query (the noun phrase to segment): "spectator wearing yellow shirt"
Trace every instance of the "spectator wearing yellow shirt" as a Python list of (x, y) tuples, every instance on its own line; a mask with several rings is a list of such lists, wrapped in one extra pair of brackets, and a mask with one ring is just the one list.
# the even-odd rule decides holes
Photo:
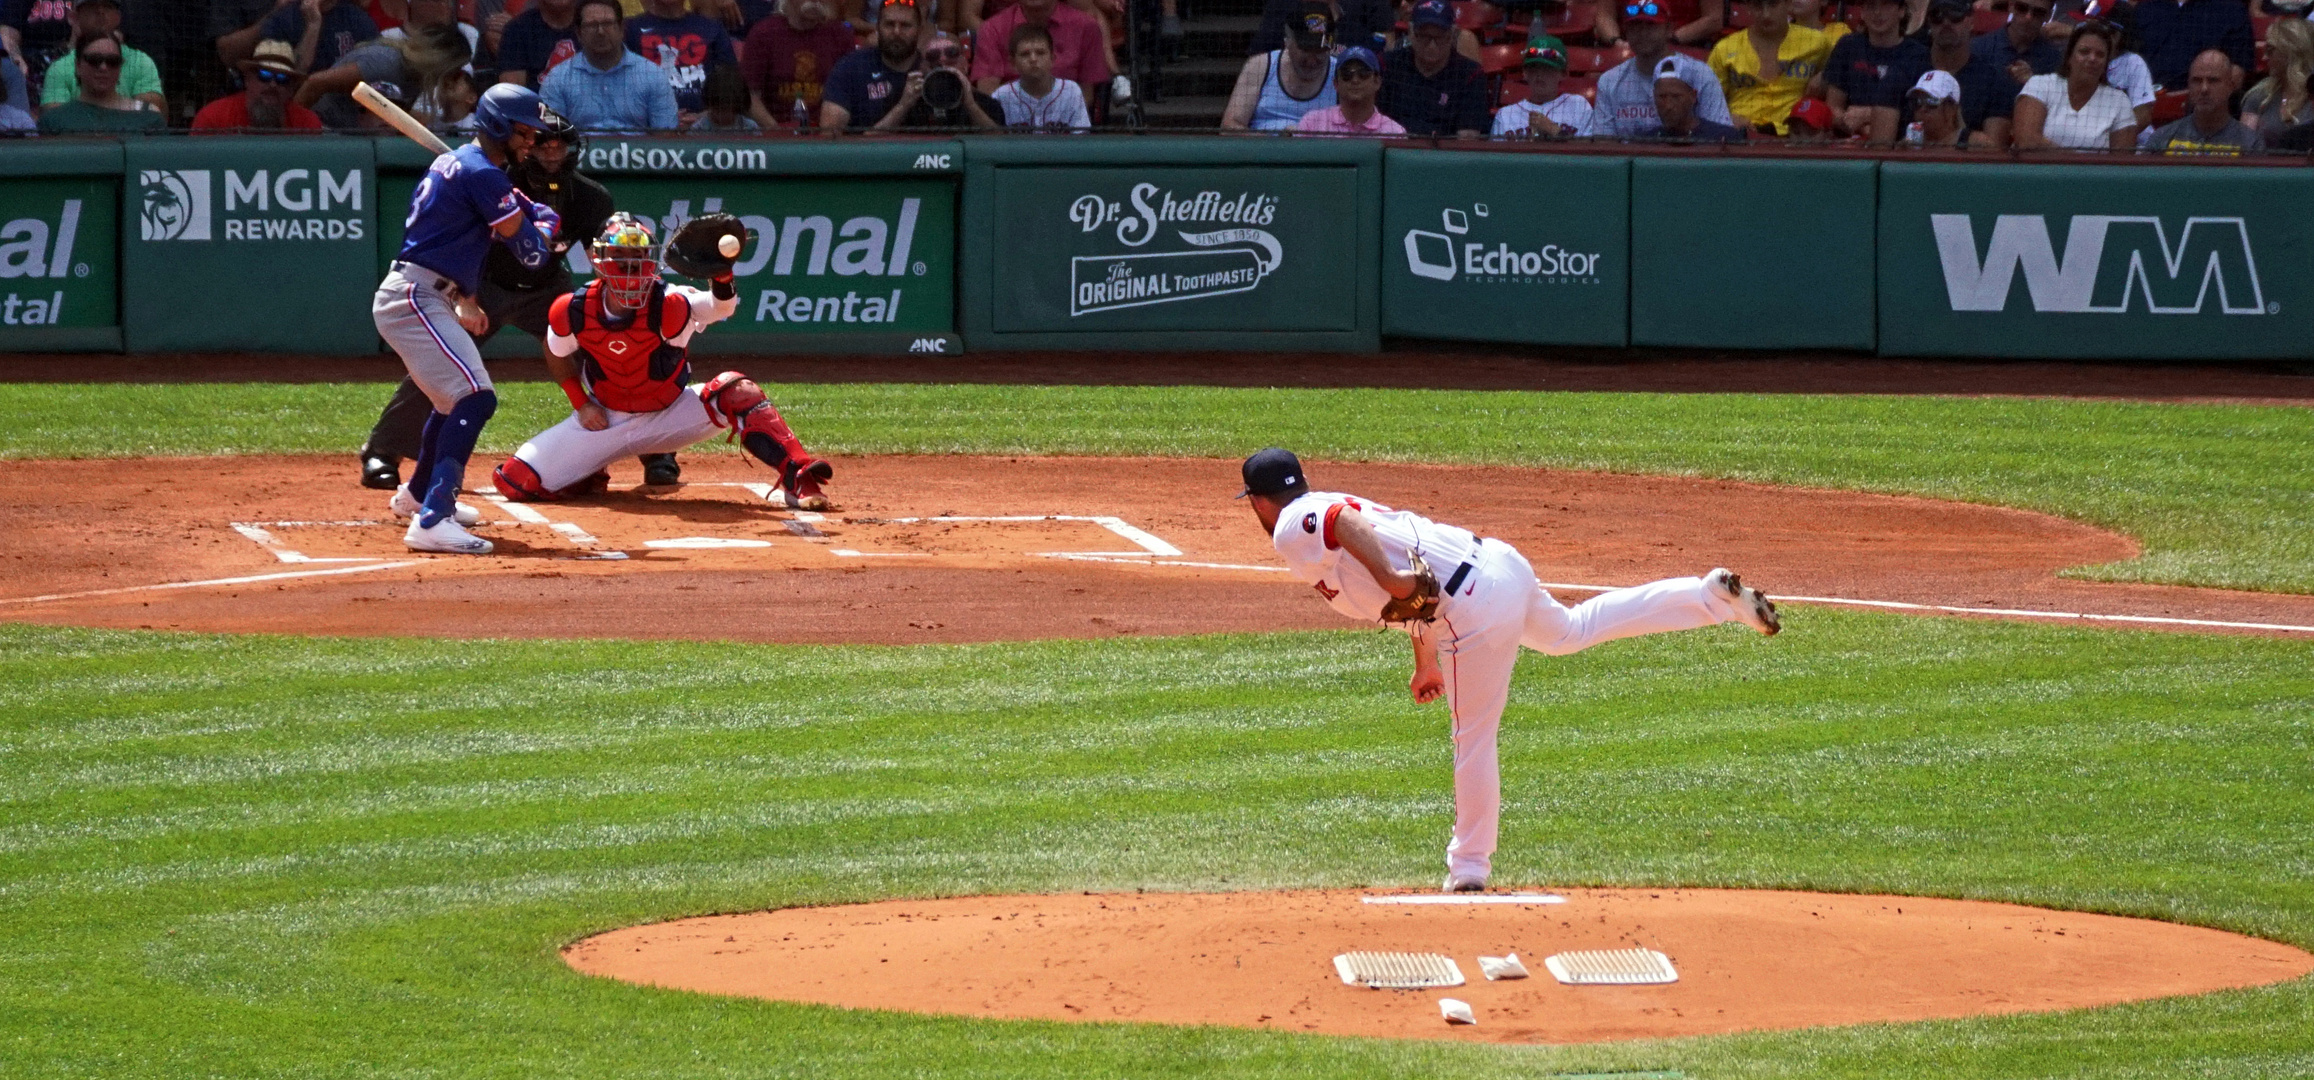
[(1825, 35), (1828, 43), (1836, 44), (1840, 37), (1853, 31), (1848, 23), (1837, 19), (1827, 22), (1824, 13), (1828, 0), (1793, 0), (1791, 21), (1793, 25), (1813, 29)]
[(1819, 31), (1792, 24), (1792, 0), (1752, 0), (1752, 20), (1748, 29), (1720, 40), (1709, 55), (1709, 65), (1722, 84), (1731, 112), (1739, 122), (1781, 135), (1787, 133), (1786, 121), (1792, 108), (1824, 71), (1833, 42)]

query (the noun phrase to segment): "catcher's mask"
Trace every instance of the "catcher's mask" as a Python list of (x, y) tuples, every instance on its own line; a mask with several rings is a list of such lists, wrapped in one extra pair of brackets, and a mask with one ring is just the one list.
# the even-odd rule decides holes
[(620, 211), (610, 217), (598, 239), (591, 245), (590, 256), (608, 301), (625, 310), (639, 309), (648, 298), (650, 288), (659, 278), (659, 248), (647, 223), (630, 213)]

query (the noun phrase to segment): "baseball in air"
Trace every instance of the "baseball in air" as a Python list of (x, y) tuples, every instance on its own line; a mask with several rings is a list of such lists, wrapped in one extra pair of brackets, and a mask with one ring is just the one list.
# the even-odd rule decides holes
[(727, 234), (719, 239), (718, 250), (725, 258), (736, 258), (740, 253), (742, 246), (742, 242), (738, 237)]

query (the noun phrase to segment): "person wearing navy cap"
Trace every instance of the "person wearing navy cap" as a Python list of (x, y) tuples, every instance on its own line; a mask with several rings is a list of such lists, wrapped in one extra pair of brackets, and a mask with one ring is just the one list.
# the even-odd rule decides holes
[(1386, 137), (1404, 135), (1405, 129), (1377, 108), (1381, 62), (1372, 50), (1358, 45), (1343, 49), (1337, 60), (1337, 100), (1335, 105), (1304, 114), (1293, 129), (1305, 134), (1354, 135)]
[(1490, 98), (1479, 64), (1455, 52), (1457, 26), (1452, 7), (1444, 0), (1420, 0), (1411, 11), (1409, 41), (1385, 57), (1379, 108), (1414, 136), (1480, 138), (1490, 129)]
[(1524, 649), (1562, 656), (1619, 638), (1739, 622), (1764, 635), (1776, 635), (1781, 623), (1773, 602), (1726, 569), (1605, 591), (1569, 609), (1541, 586), (1530, 563), (1510, 544), (1353, 495), (1315, 490), (1297, 456), (1274, 446), (1246, 458), (1241, 467), (1245, 498), (1291, 574), (1309, 585), (1340, 615), (1405, 630), (1412, 641), (1415, 671), (1407, 686), (1416, 702), (1448, 701), (1453, 749), (1454, 815), (1444, 887), (1447, 892), (1482, 891), (1489, 883), (1501, 806), (1497, 738), (1514, 668)]

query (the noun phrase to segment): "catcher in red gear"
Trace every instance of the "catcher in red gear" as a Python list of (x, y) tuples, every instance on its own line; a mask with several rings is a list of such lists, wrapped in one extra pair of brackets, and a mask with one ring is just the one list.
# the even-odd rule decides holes
[(495, 470), (497, 490), (512, 500), (550, 499), (604, 489), (608, 464), (627, 456), (675, 451), (727, 428), (752, 455), (779, 472), (779, 488), (790, 508), (820, 510), (829, 506), (822, 488), (833, 468), (807, 451), (757, 385), (739, 372), (726, 372), (692, 386), (687, 344), (697, 332), (733, 314), (738, 303), (730, 269), (748, 234), (730, 215), (709, 215), (684, 224), (666, 250), (666, 264), (682, 273), (711, 280), (709, 291), (666, 283), (660, 276), (661, 252), (646, 221), (624, 212), (612, 215), (589, 253), (599, 276), (555, 302), (548, 316), (547, 365), (571, 401), (573, 414), (530, 440)]

